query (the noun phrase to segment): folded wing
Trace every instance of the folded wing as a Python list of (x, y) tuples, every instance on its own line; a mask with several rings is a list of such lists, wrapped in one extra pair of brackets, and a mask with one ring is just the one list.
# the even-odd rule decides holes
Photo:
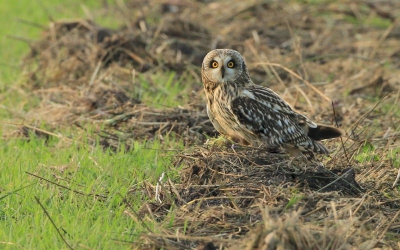
[(302, 123), (303, 121), (316, 127), (317, 125), (305, 117), (294, 112), (289, 105), (284, 102), (279, 102), (280, 99), (278, 95), (278, 100), (272, 95), (275, 93), (262, 92), (264, 93), (254, 92), (250, 90), (250, 94), (246, 93), (232, 101), (231, 109), (239, 123), (247, 129), (258, 135), (266, 145), (271, 147), (282, 146), (286, 146), (285, 143), (298, 148), (302, 151), (310, 151), (322, 154), (326, 154), (330, 152), (321, 144), (309, 138), (306, 130), (302, 128)]
[(283, 100), (280, 96), (270, 89), (262, 86), (256, 85), (252, 85), (247, 88), (247, 92), (244, 92), (244, 96), (248, 95), (247, 96), (256, 101), (277, 112), (285, 113), (289, 116), (293, 116), (299, 124), (306, 124), (312, 128), (316, 128), (317, 124), (312, 121), (305, 116), (297, 113), (292, 109), (290, 105)]

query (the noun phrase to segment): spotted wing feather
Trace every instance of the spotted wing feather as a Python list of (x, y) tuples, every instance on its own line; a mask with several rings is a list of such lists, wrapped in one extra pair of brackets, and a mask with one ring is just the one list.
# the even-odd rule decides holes
[[(275, 99), (271, 97), (271, 102), (264, 97), (262, 101), (254, 99), (248, 96), (241, 96), (233, 100), (231, 105), (233, 114), (234, 114), (241, 125), (261, 138), (263, 143), (267, 144), (268, 147), (284, 146), (288, 144), (306, 152), (310, 151), (318, 153), (327, 154), (328, 150), (321, 144), (312, 140), (312, 139), (307, 136), (307, 133), (298, 122), (298, 114), (291, 110), (290, 106), (279, 106), (282, 108), (275, 108), (273, 100)], [(280, 105), (281, 103), (274, 102), (276, 105)]]
[(305, 116), (297, 113), (291, 107), (291, 106), (282, 99), (275, 92), (268, 88), (254, 84), (247, 87), (247, 89), (253, 99), (267, 107), (277, 112), (284, 113), (289, 116), (294, 118), (291, 119), (296, 119), (298, 124), (306, 124), (312, 128), (316, 128), (317, 124), (312, 121)]

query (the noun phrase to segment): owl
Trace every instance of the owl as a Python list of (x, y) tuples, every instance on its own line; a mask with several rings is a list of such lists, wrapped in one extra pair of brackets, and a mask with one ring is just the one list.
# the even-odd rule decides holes
[(242, 144), (260, 147), (264, 146), (268, 149), (282, 149), (294, 157), (305, 156), (309, 159), (313, 159), (314, 153), (321, 154), (329, 154), (327, 148), (318, 140), (340, 137), (343, 133), (340, 129), (329, 126), (317, 124), (305, 116), (294, 111), (291, 106), (270, 89), (253, 83), (250, 77), (245, 61), (239, 52), (229, 49), (216, 49), (208, 53), (205, 57), (202, 64), (202, 80), (207, 101), (207, 113), (213, 125), (218, 132)]

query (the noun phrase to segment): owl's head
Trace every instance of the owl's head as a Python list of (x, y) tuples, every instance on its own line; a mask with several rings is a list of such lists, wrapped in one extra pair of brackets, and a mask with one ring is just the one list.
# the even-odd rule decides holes
[(203, 61), (202, 68), (202, 75), (209, 81), (213, 82), (214, 84), (230, 82), (234, 82), (243, 74), (248, 74), (244, 60), (240, 53), (234, 50), (228, 49), (217, 49), (209, 52), (205, 57)]

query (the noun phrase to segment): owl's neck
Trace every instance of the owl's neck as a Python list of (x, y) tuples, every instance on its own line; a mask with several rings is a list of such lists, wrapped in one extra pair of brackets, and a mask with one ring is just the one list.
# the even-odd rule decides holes
[(218, 86), (219, 88), (219, 92), (221, 92), (221, 95), (226, 95), (232, 98), (232, 99), (236, 98), (239, 94), (240, 88), (240, 86), (238, 86), (234, 83), (225, 83), (227, 84), (222, 84)]
[(210, 105), (213, 103), (219, 103), (223, 105), (224, 106), (229, 106), (232, 101), (233, 100), (240, 95), (239, 94), (240, 89), (231, 84), (219, 84), (215, 89), (214, 87), (214, 91), (207, 93), (208, 104)]
[(212, 82), (207, 79), (203, 79), (204, 87), (208, 101), (209, 105), (215, 102), (226, 102), (230, 103), (233, 100), (240, 96), (240, 95), (245, 88), (253, 84), (251, 80), (248, 75), (244, 75), (233, 82), (228, 82), (216, 83)]

